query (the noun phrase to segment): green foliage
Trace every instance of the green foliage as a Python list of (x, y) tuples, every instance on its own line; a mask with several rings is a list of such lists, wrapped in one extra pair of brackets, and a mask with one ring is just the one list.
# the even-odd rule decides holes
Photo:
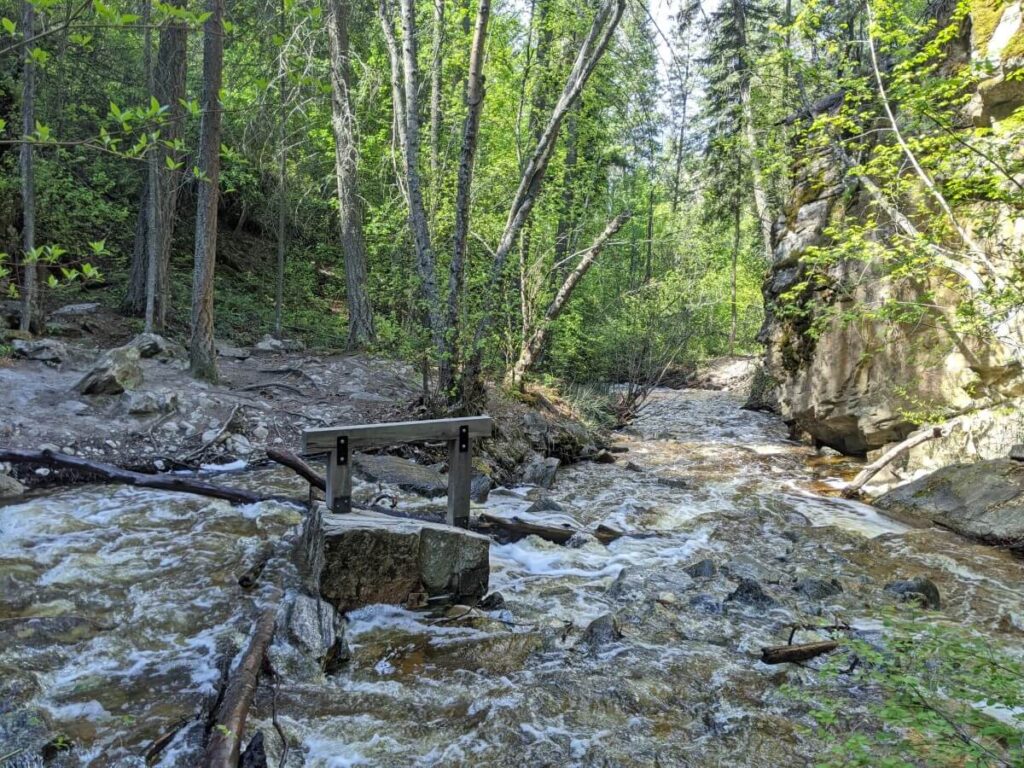
[[(914, 768), (955, 766), (1015, 766), (1024, 763), (1024, 668), (1019, 657), (966, 627), (927, 617), (885, 614), (881, 642), (854, 636), (844, 643), (850, 654), (833, 656), (822, 669), (819, 684), (804, 688), (788, 687), (788, 692), (809, 706), (817, 738), (830, 746), (822, 766), (884, 766)], [(858, 660), (850, 671), (850, 658)]]

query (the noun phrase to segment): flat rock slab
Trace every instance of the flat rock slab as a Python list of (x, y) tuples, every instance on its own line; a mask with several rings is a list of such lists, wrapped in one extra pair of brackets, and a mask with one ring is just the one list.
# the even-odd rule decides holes
[(356, 454), (353, 459), (357, 472), (371, 481), (394, 485), (405, 491), (430, 498), (446, 497), (448, 487), (447, 478), (434, 468), (421, 465), (395, 456), (381, 455)]
[(402, 605), (416, 602), (416, 596), (443, 597), (452, 602), (474, 605), (487, 593), (489, 578), (489, 537), (443, 525), (367, 512), (357, 512), (341, 515), (326, 512), (322, 504), (307, 519), (303, 540), (305, 568), (309, 586), (318, 585), (321, 596), (341, 612), (349, 611), (361, 606), (380, 603)]
[(925, 526), (936, 524), (985, 543), (1008, 546), (1024, 550), (1024, 464), (1008, 459), (996, 459), (969, 464), (950, 465), (920, 479), (897, 488), (878, 498), (874, 503), (889, 515), (910, 525)]

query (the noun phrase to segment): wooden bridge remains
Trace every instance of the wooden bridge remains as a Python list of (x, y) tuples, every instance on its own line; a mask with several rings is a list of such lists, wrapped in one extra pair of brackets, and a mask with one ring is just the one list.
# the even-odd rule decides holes
[(335, 513), (349, 513), (352, 509), (352, 454), (358, 449), (381, 447), (401, 443), (447, 441), (449, 457), (447, 520), (448, 525), (469, 528), (470, 494), (474, 440), (491, 436), (493, 421), (488, 415), (462, 418), (341, 426), (307, 430), (303, 434), (303, 452), (309, 454), (328, 452), (326, 479), (326, 502)]

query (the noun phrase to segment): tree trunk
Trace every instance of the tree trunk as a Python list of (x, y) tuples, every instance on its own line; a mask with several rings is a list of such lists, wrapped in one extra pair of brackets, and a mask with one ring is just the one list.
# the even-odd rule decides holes
[(208, 0), (209, 17), (204, 24), (203, 87), (203, 113), (201, 125), (198, 165), (201, 176), (197, 202), (192, 307), (192, 333), (189, 350), (191, 372), (199, 378), (216, 381), (217, 375), (214, 341), (214, 279), (217, 239), (220, 150), (221, 107), (219, 97), (222, 82), (224, 30), (223, 26), (224, 0)]
[(347, 304), (349, 316), (348, 345), (353, 348), (364, 347), (373, 342), (375, 337), (372, 308), (367, 291), (367, 259), (362, 224), (362, 210), (358, 195), (356, 121), (350, 95), (351, 73), (348, 26), (351, 8), (348, 0), (331, 0), (328, 4), (328, 30), (332, 92), (332, 127), (335, 139), (335, 161), (341, 244), (345, 263)]
[(404, 153), (406, 182), (409, 201), (409, 221), (417, 256), (417, 266), (421, 287), (421, 296), (436, 355), (442, 359), (445, 355), (445, 342), (438, 299), (435, 266), (435, 256), (430, 236), (428, 220), (424, 203), (420, 165), (420, 132), (418, 97), (419, 81), (417, 59), (417, 42), (416, 9), (414, 0), (399, 0), (402, 26), (402, 46), (401, 53), (404, 105)]
[(755, 129), (751, 92), (751, 79), (750, 64), (747, 56), (748, 42), (744, 0), (732, 0), (732, 5), (740, 55), (737, 60), (737, 69), (742, 116), (742, 128), (749, 155), (753, 185), (754, 209), (759, 225), (765, 258), (770, 261), (772, 253), (772, 217), (764, 184), (763, 174), (757, 152), (758, 147)]
[(442, 87), (445, 10), (445, 0), (433, 0), (433, 30), (431, 68), (430, 123), (430, 163), (433, 188), (432, 209), (436, 210), (442, 185), (440, 175), (440, 137), (442, 125)]
[(479, 124), (485, 95), (483, 71), (483, 63), (491, 0), (479, 0), (465, 93), (467, 112), (464, 123), (456, 196), (452, 262), (450, 267), (449, 284), (445, 321), (446, 353), (440, 360), (440, 389), (451, 398), (456, 394), (451, 391), (455, 384), (454, 376), (458, 359), (459, 325), (458, 321), (460, 300), (463, 287), (464, 267), (469, 229), (472, 181), (479, 135)]
[[(160, 202), (161, 183), (160, 178), (160, 145), (157, 141), (154, 146), (148, 148), (146, 158), (147, 179), (146, 184), (147, 193), (146, 198), (146, 292), (144, 322), (145, 333), (152, 333), (155, 326), (159, 268), (159, 244), (161, 239)], [(141, 22), (144, 27), (144, 66), (147, 92), (152, 99), (156, 99), (155, 77), (152, 50), (151, 0), (145, 0)]]
[[(32, 143), (26, 140), (22, 144), (20, 150), (21, 193), (22, 197), (23, 219), (22, 241), (23, 251), (22, 269), (23, 273), (22, 298), (22, 308), (20, 320), (20, 330), (27, 332), (31, 329), (34, 316), (37, 310), (37, 266), (35, 256), (35, 200), (34, 155)], [(22, 119), (23, 136), (27, 137), (35, 132), (35, 112), (36, 90), (35, 65), (30, 55), (30, 51), (26, 49), (24, 55), (22, 91)], [(22, 29), (26, 41), (32, 37), (35, 27), (35, 6), (28, 0), (22, 0)]]
[(614, 236), (631, 217), (630, 212), (624, 212), (615, 217), (582, 256), (576, 267), (567, 277), (546, 311), (544, 318), (538, 323), (536, 329), (522, 348), (517, 361), (506, 377), (506, 384), (510, 385), (520, 381), (525, 374), (535, 364), (543, 350), (547, 335), (551, 325), (561, 313), (574, 290), (598, 257), (610, 238)]
[[(127, 289), (123, 306), (126, 312), (146, 317), (149, 310), (148, 304), (152, 295), (152, 326), (158, 330), (164, 328), (170, 297), (168, 272), (182, 171), (166, 167), (168, 158), (176, 164), (183, 162), (182, 153), (171, 148), (182, 136), (185, 117), (184, 100), (187, 69), (187, 44), (188, 28), (185, 22), (171, 19), (161, 27), (155, 65), (151, 79), (147, 65), (147, 89), (167, 111), (160, 127), (160, 143), (150, 148), (146, 166), (147, 171), (141, 192)], [(149, 264), (156, 254), (157, 268), (154, 284), (150, 285)], [(184, 8), (184, 0), (171, 0), (171, 6)], [(157, 200), (157, 215), (151, 216), (152, 198)], [(151, 181), (154, 177), (159, 181), (155, 193), (151, 188)], [(155, 240), (151, 239), (150, 228), (157, 233)]]
[[(489, 286), (493, 293), (500, 285), (507, 258), (530, 214), (540, 192), (562, 124), (567, 114), (577, 102), (583, 89), (603, 55), (622, 17), (625, 7), (625, 0), (607, 0), (596, 16), (589, 32), (580, 49), (562, 92), (523, 172), (510, 209), (506, 225), (493, 257)], [(471, 358), (463, 369), (460, 389), (463, 393), (479, 391), (483, 360), (482, 342), (494, 319), (494, 311), (486, 311), (478, 324), (473, 338)]]
[[(287, 99), (286, 88), (288, 76), (284, 46), (279, 50), (278, 85), (279, 104), (278, 145), (279, 158), (278, 181), (278, 220), (274, 315), (273, 332), (280, 339), (282, 332), (282, 322), (287, 226), (287, 188), (286, 184), (287, 164), (286, 142), (287, 138)], [(279, 12), (280, 32), (283, 40), (286, 32), (286, 10), (284, 0), (282, 0)]]
[(562, 195), (556, 229), (554, 251), (554, 262), (557, 274), (564, 274), (566, 270), (559, 268), (568, 254), (570, 243), (570, 236), (574, 220), (575, 186), (575, 172), (578, 161), (578, 130), (576, 114), (569, 115), (566, 121), (566, 150), (562, 183)]
[(738, 259), (741, 237), (741, 216), (742, 210), (738, 199), (734, 211), (734, 226), (730, 281), (731, 297), (731, 319), (729, 339), (729, 356), (735, 355), (738, 319), (737, 296), (737, 279)]

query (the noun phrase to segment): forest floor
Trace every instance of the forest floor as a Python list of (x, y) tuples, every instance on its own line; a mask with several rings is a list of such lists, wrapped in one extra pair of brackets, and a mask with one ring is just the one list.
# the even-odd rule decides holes
[[(11, 341), (13, 356), (0, 359), (0, 444), (24, 450), (46, 449), (143, 471), (235, 467), (262, 462), (269, 447), (298, 452), (303, 429), (347, 423), (355, 424), (423, 418), (420, 374), (404, 362), (363, 354), (305, 350), (301, 343), (266, 339), (249, 348), (217, 343), (219, 381), (214, 385), (191, 378), (184, 348), (160, 339), (160, 349), (144, 352), (137, 363), (142, 378), (121, 393), (81, 394), (81, 379), (103, 362), (109, 350), (139, 343), (131, 320), (97, 305), (73, 305), (52, 315), (49, 328), (61, 334), (28, 341)], [(567, 462), (595, 453), (602, 440), (599, 432), (580, 423), (565, 405), (542, 396), (533, 398), (529, 406), (493, 391), (487, 411), (498, 421), (500, 445), (485, 446), (482, 470), (499, 481), (509, 481), (542, 456), (556, 456)], [(404, 456), (427, 464), (444, 460), (441, 447), (409, 447), (400, 449)], [(52, 483), (51, 470), (15, 467), (12, 471), (26, 486)]]

